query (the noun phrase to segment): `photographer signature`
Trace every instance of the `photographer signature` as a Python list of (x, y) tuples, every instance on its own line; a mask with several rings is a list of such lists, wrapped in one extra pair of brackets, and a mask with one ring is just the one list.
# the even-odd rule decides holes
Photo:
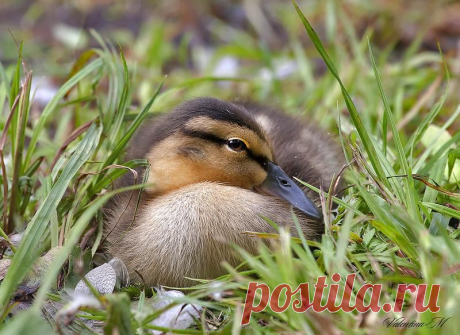
[(413, 320), (409, 321), (404, 317), (400, 317), (398, 318), (388, 318), (383, 321), (384, 326), (388, 328), (421, 328), (425, 327), (429, 329), (437, 328), (441, 328), (447, 321), (452, 318), (436, 317), (431, 320), (432, 321), (426, 322), (419, 321)]

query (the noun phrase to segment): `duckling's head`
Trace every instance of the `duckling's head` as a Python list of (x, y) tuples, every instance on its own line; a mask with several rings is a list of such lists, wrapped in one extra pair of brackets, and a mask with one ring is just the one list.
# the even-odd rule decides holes
[(137, 157), (146, 157), (150, 165), (148, 183), (152, 186), (146, 191), (152, 195), (163, 195), (188, 185), (204, 182), (217, 182), (275, 196), (291, 204), (312, 218), (320, 220), (321, 215), (316, 206), (276, 163), (272, 147), (262, 128), (244, 107), (232, 103), (210, 98), (199, 98), (186, 102), (171, 112), (156, 120), (141, 131), (137, 137), (132, 149)]

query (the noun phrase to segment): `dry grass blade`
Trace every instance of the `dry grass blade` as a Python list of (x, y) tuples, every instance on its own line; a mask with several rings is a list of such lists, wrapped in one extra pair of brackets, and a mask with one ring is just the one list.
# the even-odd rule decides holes
[(445, 271), (445, 274), (449, 276), (454, 274), (458, 272), (459, 270), (460, 272), (460, 263), (457, 264), (451, 267)]
[[(413, 107), (409, 110), (397, 125), (397, 129), (400, 130), (404, 128), (415, 116), (417, 116), (422, 107), (425, 105), (434, 94), (436, 90), (442, 82), (442, 77), (440, 74), (435, 80), (423, 94)], [(389, 133), (387, 137), (389, 139), (393, 138), (393, 133)]]
[(412, 177), (417, 180), (422, 182), (423, 183), (427, 186), (438, 191), (439, 192), (446, 194), (453, 197), (460, 198), (460, 194), (449, 191), (443, 188), (438, 185), (433, 184), (426, 180), (429, 178), (425, 176), (415, 175), (413, 173)]
[(3, 205), (4, 210), (3, 211), (3, 228), (7, 233), (8, 229), (8, 213), (7, 209), (8, 199), (8, 184), (6, 168), (4, 160), (4, 148), (6, 141), (7, 136), (9, 127), (11, 123), (13, 116), (18, 106), (22, 90), (22, 86), (19, 93), (16, 97), (14, 101), (8, 117), (3, 130), (0, 140), (0, 160), (3, 179), (3, 190), (4, 194), (3, 199), (4, 204)]
[(14, 101), (8, 117), (3, 130), (2, 133), (0, 140), (0, 151), (3, 151), (6, 140), (8, 130), (14, 113), (17, 108), (21, 94), (22, 90), (22, 86), (19, 93), (16, 97)]
[[(71, 70), (67, 78), (67, 80), (68, 80), (81, 70), (82, 70), (84, 66), (88, 63), (90, 59), (97, 55), (97, 54), (93, 48), (82, 53), (78, 59), (77, 59), (73, 65)], [(64, 95), (64, 99), (67, 99), (72, 91), (73, 91), (74, 87), (73, 87)]]
[(106, 174), (102, 173), (110, 169), (114, 168), (118, 169), (122, 169), (130, 171), (133, 175), (135, 179), (135, 185), (137, 182), (138, 175), (137, 171), (129, 167), (121, 165), (115, 164), (113, 164), (106, 167), (99, 172), (90, 172), (82, 173), (76, 180), (74, 184), (73, 191), (75, 194), (77, 191), (78, 187), (81, 180), (88, 176), (98, 176)]
[(60, 147), (53, 160), (53, 161), (50, 166), (48, 174), (52, 171), (55, 165), (62, 154), (66, 149), (70, 143), (71, 143), (76, 139), (90, 127), (92, 123), (96, 121), (98, 119), (94, 119), (94, 120), (89, 121), (79, 127), (73, 131), (65, 141), (63, 145)]
[[(457, 198), (460, 198), (460, 194), (459, 193), (455, 193), (445, 189), (436, 184), (431, 183), (427, 180), (431, 179), (429, 177), (416, 174), (412, 174), (412, 178), (421, 182), (427, 186), (449, 196)], [(387, 178), (403, 178), (408, 176), (406, 175), (399, 175), (397, 176), (391, 176)], [(434, 180), (432, 181), (436, 183)]]
[(14, 231), (14, 224), (13, 220), (17, 210), (19, 191), (19, 185), (18, 185), (20, 176), (23, 169), (22, 164), (23, 157), (22, 157), (24, 146), (24, 141), (25, 131), (28, 115), (29, 97), (31, 81), (32, 81), (32, 71), (26, 72), (26, 77), (24, 81), (21, 85), (20, 101), (19, 106), (19, 130), (16, 135), (16, 146), (14, 154), (13, 167), (13, 175), (11, 183), (10, 204), (8, 216), (8, 221), (5, 225), (5, 233), (8, 234)]

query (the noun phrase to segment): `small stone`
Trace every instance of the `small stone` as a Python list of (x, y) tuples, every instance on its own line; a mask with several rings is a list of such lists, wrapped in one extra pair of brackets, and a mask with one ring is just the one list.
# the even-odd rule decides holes
[[(112, 294), (116, 287), (123, 287), (128, 285), (130, 280), (128, 271), (126, 266), (119, 258), (114, 258), (109, 262), (101, 265), (95, 268), (86, 274), (85, 277), (94, 288), (101, 294)], [(75, 289), (75, 294), (77, 295), (81, 294), (87, 296), (92, 296), (92, 292), (83, 280), (80, 280)]]
[[(195, 320), (200, 318), (202, 307), (198, 305), (181, 303), (172, 307), (163, 313), (157, 318), (150, 323), (155, 326), (176, 329), (186, 329), (193, 325)], [(167, 291), (159, 290), (157, 294), (155, 301), (151, 306), (156, 310), (164, 308), (172, 303), (174, 298), (185, 296), (182, 292), (173, 290)], [(154, 330), (152, 334), (161, 334), (164, 332)]]
[[(117, 279), (116, 272), (110, 264), (106, 263), (100, 266), (95, 268), (86, 274), (85, 277), (92, 286), (101, 294), (110, 294), (114, 291)], [(83, 280), (80, 280), (77, 285), (75, 289), (75, 296), (82, 295), (87, 296), (91, 296), (93, 295), (90, 289)]]

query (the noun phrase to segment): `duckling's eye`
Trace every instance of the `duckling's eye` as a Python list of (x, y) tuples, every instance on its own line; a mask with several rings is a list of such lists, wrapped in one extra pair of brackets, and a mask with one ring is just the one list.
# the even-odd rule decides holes
[(245, 143), (242, 140), (235, 138), (227, 140), (227, 147), (233, 151), (239, 152), (247, 149), (247, 147)]

